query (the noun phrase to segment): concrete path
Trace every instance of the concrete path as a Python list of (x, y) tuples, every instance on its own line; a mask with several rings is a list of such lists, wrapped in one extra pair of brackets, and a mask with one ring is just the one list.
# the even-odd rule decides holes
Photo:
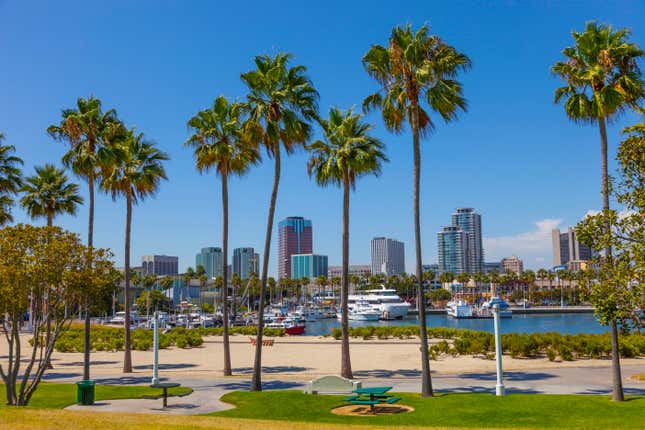
[[(154, 400), (141, 399), (102, 401), (93, 406), (69, 406), (69, 410), (178, 414), (185, 415), (202, 414), (226, 410), (234, 407), (219, 400), (225, 393), (238, 390), (249, 390), (250, 382), (248, 375), (228, 378), (174, 374), (168, 373), (162, 375), (162, 381), (180, 382), (182, 386), (191, 387), (195, 391), (186, 397), (169, 397), (167, 408), (162, 408), (162, 399)], [(611, 394), (611, 374), (609, 366), (602, 367), (554, 368), (539, 370), (505, 372), (505, 385), (508, 393), (583, 394)], [(464, 373), (452, 375), (433, 375), (433, 384), (436, 391), (443, 392), (494, 392), (496, 380), (495, 372), (485, 373)], [(355, 378), (363, 381), (363, 386), (392, 386), (394, 392), (420, 392), (420, 380), (418, 375), (400, 376), (393, 376), (391, 371), (374, 370), (369, 372), (356, 372)], [(645, 395), (645, 383), (628, 379), (631, 374), (645, 372), (645, 359), (642, 364), (623, 366), (624, 390), (627, 395)], [(138, 385), (149, 384), (149, 376), (143, 373), (125, 377), (121, 374), (110, 376), (102, 376), (95, 379), (98, 384), (127, 385)], [(305, 387), (305, 381), (281, 380), (264, 380), (263, 389), (268, 390), (290, 389), (299, 390)], [(49, 381), (64, 382), (71, 382), (79, 379), (62, 374), (57, 377), (54, 371), (44, 378)]]

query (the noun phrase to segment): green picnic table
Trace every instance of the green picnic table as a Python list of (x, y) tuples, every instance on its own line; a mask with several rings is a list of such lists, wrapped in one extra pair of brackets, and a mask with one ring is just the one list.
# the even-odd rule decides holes
[(163, 390), (163, 395), (162, 393), (163, 401), (163, 407), (166, 408), (167, 406), (168, 389), (171, 388), (179, 387), (180, 385), (181, 384), (177, 383), (161, 382), (163, 383), (159, 383), (150, 385), (151, 388), (159, 388)]
[(370, 405), (370, 411), (375, 414), (375, 406), (381, 403), (388, 404), (393, 404), (402, 399), (386, 393), (392, 389), (392, 387), (388, 386), (386, 387), (370, 387), (357, 389), (352, 391), (356, 395), (345, 398), (344, 400), (352, 404), (361, 405)]

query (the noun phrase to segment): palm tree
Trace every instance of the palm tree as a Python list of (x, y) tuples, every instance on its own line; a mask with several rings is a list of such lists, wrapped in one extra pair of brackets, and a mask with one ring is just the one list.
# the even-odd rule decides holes
[[(95, 185), (101, 174), (101, 162), (99, 158), (100, 149), (123, 132), (123, 127), (117, 118), (116, 111), (112, 109), (103, 113), (100, 100), (91, 96), (86, 99), (81, 97), (77, 99), (76, 108), (63, 109), (61, 121), (58, 125), (52, 125), (47, 128), (48, 134), (58, 141), (65, 141), (70, 145), (70, 149), (63, 157), (63, 164), (72, 170), (74, 174), (84, 179), (88, 184), (89, 196), (87, 245), (91, 250), (93, 246)], [(89, 295), (85, 301), (84, 344), (84, 361), (83, 380), (90, 380), (90, 317), (89, 313), (90, 299)]]
[(429, 362), (425, 314), (425, 304), (422, 277), (422, 260), (419, 197), (420, 191), (420, 137), (424, 136), (434, 129), (434, 123), (424, 105), (448, 122), (456, 119), (459, 110), (466, 111), (466, 102), (462, 94), (462, 86), (456, 79), (459, 72), (469, 68), (470, 64), (469, 58), (444, 42), (440, 37), (429, 33), (428, 27), (424, 25), (415, 33), (409, 25), (403, 27), (396, 27), (392, 30), (387, 47), (379, 45), (373, 45), (363, 58), (363, 64), (368, 74), (378, 82), (381, 87), (379, 91), (367, 97), (363, 104), (365, 110), (380, 109), (386, 126), (391, 132), (402, 133), (404, 122), (408, 122), (412, 131), (414, 162), (414, 223), (416, 254), (417, 301), (418, 301), (422, 359), (422, 396), (433, 396)]
[[(629, 42), (630, 31), (626, 29), (615, 30), (608, 26), (594, 22), (588, 22), (583, 33), (572, 31), (575, 45), (563, 49), (564, 61), (556, 62), (551, 71), (566, 81), (566, 85), (557, 89), (555, 93), (555, 103), (563, 102), (566, 115), (575, 122), (598, 125), (600, 135), (603, 212), (607, 213), (610, 209), (609, 204), (610, 186), (607, 165), (608, 161), (606, 124), (626, 109), (636, 107), (645, 96), (645, 86), (639, 70), (637, 62), (645, 53), (637, 44)], [(612, 351), (613, 401), (624, 401), (618, 344), (618, 334), (616, 320), (611, 320), (610, 324)], [(605, 258), (611, 261), (612, 249), (608, 246), (605, 250)], [(611, 229), (607, 218), (604, 228), (607, 232)]]
[(305, 66), (289, 66), (290, 54), (279, 53), (272, 57), (266, 55), (254, 57), (256, 69), (241, 75), (241, 79), (248, 86), (247, 105), (250, 117), (246, 129), (253, 140), (264, 145), (268, 154), (274, 158), (274, 177), (267, 222), (261, 279), (258, 315), (258, 328), (251, 391), (261, 391), (261, 363), (264, 303), (274, 215), (280, 176), (282, 147), (288, 153), (292, 152), (295, 146), (304, 144), (309, 140), (311, 132), (310, 122), (317, 118), (317, 107), (318, 95), (306, 73)]
[(14, 155), (15, 151), (15, 147), (11, 145), (1, 145), (4, 138), (4, 134), (0, 133), (0, 226), (13, 221), (11, 210), (14, 202), (12, 196), (17, 194), (22, 184), (22, 175), (20, 167), (23, 163), (22, 159)]
[(341, 318), (342, 336), (341, 359), (341, 375), (346, 378), (351, 379), (352, 375), (349, 346), (348, 306), (349, 282), (349, 220), (350, 190), (355, 190), (356, 180), (362, 176), (380, 174), (382, 162), (388, 161), (382, 150), (384, 146), (380, 140), (370, 135), (372, 126), (361, 121), (361, 115), (353, 113), (351, 109), (344, 113), (337, 108), (331, 108), (329, 114), (329, 119), (320, 121), (323, 130), (324, 140), (319, 140), (308, 146), (311, 156), (308, 162), (308, 171), (310, 176), (314, 176), (317, 183), (322, 186), (333, 185), (343, 187), (343, 212), (341, 294)]
[(497, 294), (496, 288), (497, 286), (500, 282), (500, 276), (498, 272), (497, 271), (493, 271), (489, 274), (489, 278), (491, 289), (490, 287), (491, 293), (491, 297), (496, 296)]
[[(271, 292), (273, 292), (273, 297), (274, 301), (277, 298), (276, 289), (277, 284), (275, 278), (271, 277), (269, 277), (267, 281), (267, 288), (268, 286), (270, 296), (271, 296)], [(257, 278), (257, 274), (253, 274), (256, 276)], [(251, 310), (250, 308), (249, 311)]]
[(193, 268), (192, 267), (188, 267), (182, 277), (187, 294), (188, 295), (190, 295), (190, 282), (196, 277), (195, 272)]
[(229, 377), (232, 373), (230, 358), (230, 349), (228, 331), (228, 302), (227, 292), (228, 282), (227, 278), (228, 244), (228, 181), (229, 175), (241, 176), (247, 172), (251, 166), (259, 161), (258, 146), (243, 139), (242, 126), (242, 105), (237, 102), (229, 103), (224, 96), (218, 96), (215, 100), (212, 107), (199, 112), (188, 121), (188, 127), (194, 132), (184, 144), (188, 147), (193, 148), (197, 168), (201, 173), (208, 172), (212, 167), (221, 178), (222, 214), (222, 252), (224, 269), (222, 273), (223, 338), (224, 352), (224, 375)]
[(151, 142), (145, 139), (143, 133), (138, 134), (132, 128), (120, 139), (108, 146), (102, 155), (103, 172), (100, 185), (102, 189), (110, 193), (114, 200), (121, 195), (126, 199), (126, 216), (124, 262), (125, 266), (125, 288), (124, 297), (125, 309), (125, 332), (123, 373), (132, 373), (130, 327), (130, 247), (131, 235), (132, 207), (149, 196), (153, 196), (158, 189), (161, 181), (167, 178), (162, 162), (169, 159), (168, 155), (161, 151)]
[(47, 222), (47, 226), (52, 226), (54, 217), (60, 214), (66, 214), (75, 215), (78, 206), (83, 203), (83, 199), (78, 193), (78, 185), (74, 183), (69, 183), (64, 171), (51, 164), (47, 164), (43, 167), (35, 167), (36, 175), (25, 178), (25, 181), (20, 190), (24, 195), (21, 199), (21, 206), (26, 210), (30, 217), (34, 219), (44, 217)]

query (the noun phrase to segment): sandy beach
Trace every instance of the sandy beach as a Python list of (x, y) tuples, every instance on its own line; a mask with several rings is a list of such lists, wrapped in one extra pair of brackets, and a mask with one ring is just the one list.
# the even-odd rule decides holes
[[(274, 346), (263, 348), (263, 364), (266, 379), (274, 378), (300, 380), (308, 380), (322, 375), (339, 374), (341, 342), (331, 338), (304, 336), (275, 338)], [(420, 375), (420, 356), (418, 339), (367, 340), (351, 339), (352, 368), (356, 377), (376, 377), (409, 378)], [(223, 356), (222, 337), (205, 337), (203, 346), (190, 349), (171, 348), (160, 350), (159, 355), (160, 368), (162, 372), (185, 376), (222, 376)], [(494, 372), (496, 362), (482, 357), (461, 356), (457, 357), (443, 356), (430, 364), (434, 374), (457, 374), (467, 372)], [(583, 359), (567, 362), (551, 362), (545, 358), (515, 359), (504, 355), (504, 369), (509, 371), (571, 367), (586, 367), (609, 366), (609, 360)], [(231, 336), (231, 355), (234, 375), (246, 377), (250, 376), (254, 355), (254, 347), (250, 344), (248, 336)], [(123, 352), (96, 352), (91, 355), (93, 376), (117, 374), (122, 368)], [(83, 358), (81, 353), (55, 353), (52, 361), (54, 368), (50, 373), (82, 374), (82, 364)], [(132, 351), (134, 373), (142, 375), (150, 375), (153, 351)], [(633, 364), (645, 371), (645, 359), (622, 359), (624, 365)], [(0, 360), (7, 360), (7, 343), (3, 340), (0, 344)], [(29, 336), (23, 336), (23, 353), (27, 353)]]

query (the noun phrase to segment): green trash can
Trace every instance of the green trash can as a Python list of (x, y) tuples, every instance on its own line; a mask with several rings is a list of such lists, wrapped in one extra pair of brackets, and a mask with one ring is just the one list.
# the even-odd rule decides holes
[(84, 380), (77, 383), (77, 405), (94, 405), (95, 381), (91, 380)]

